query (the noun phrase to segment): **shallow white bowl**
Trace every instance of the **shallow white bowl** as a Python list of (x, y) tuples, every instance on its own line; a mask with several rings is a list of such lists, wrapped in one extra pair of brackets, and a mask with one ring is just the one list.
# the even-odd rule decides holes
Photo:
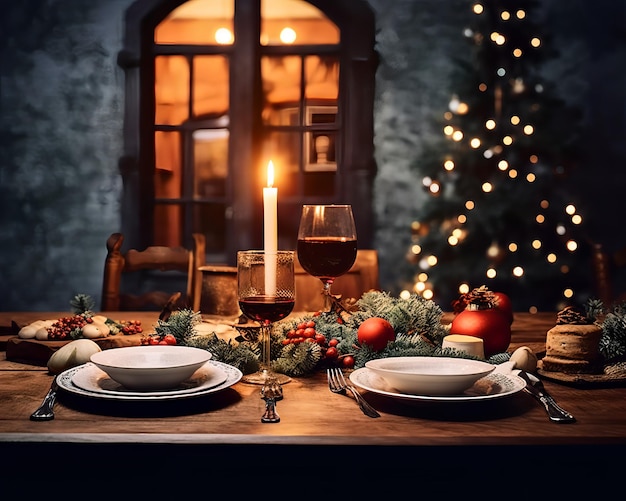
[(90, 358), (91, 362), (109, 375), (109, 377), (129, 389), (148, 391), (160, 390), (174, 388), (184, 381), (192, 376), (194, 372), (208, 361), (211, 357), (211, 353), (202, 349), (182, 346), (162, 345), (147, 345), (108, 349), (94, 354)]
[(460, 358), (442, 357), (390, 357), (366, 362), (365, 366), (383, 379), (392, 387), (405, 394), (426, 395), (458, 395), (473, 385), (476, 381), (492, 372), (496, 366), (480, 361)]

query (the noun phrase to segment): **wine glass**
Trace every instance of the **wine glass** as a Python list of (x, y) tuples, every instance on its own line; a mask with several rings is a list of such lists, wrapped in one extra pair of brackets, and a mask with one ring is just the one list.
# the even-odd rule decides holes
[(279, 384), (283, 384), (291, 380), (288, 376), (274, 372), (271, 368), (271, 324), (286, 317), (292, 312), (295, 302), (294, 251), (279, 251), (247, 250), (237, 252), (238, 301), (241, 310), (248, 318), (260, 322), (260, 336), (262, 356), (259, 370), (255, 373), (244, 375), (241, 381), (257, 384), (264, 384), (268, 377), (275, 378)]
[(304, 270), (309, 274), (320, 279), (323, 283), (324, 311), (329, 311), (332, 303), (331, 286), (336, 278), (348, 272), (355, 262), (357, 251), (357, 240), (355, 224), (351, 205), (303, 205), (298, 233), (297, 246), (298, 259)]

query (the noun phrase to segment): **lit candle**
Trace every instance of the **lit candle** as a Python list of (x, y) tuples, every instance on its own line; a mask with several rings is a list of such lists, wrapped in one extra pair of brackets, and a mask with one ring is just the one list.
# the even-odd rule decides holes
[(263, 190), (264, 216), (264, 250), (266, 254), (265, 259), (265, 294), (272, 296), (276, 294), (276, 274), (277, 230), (277, 188), (273, 187), (274, 181), (274, 166), (270, 159), (267, 169), (267, 186)]

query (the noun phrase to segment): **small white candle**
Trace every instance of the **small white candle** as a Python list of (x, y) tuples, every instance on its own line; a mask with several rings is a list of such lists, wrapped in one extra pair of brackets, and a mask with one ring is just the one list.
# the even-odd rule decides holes
[(276, 273), (277, 229), (277, 188), (273, 187), (274, 181), (274, 166), (270, 159), (267, 169), (267, 186), (263, 190), (264, 218), (264, 238), (265, 264), (265, 294), (271, 296), (276, 295)]

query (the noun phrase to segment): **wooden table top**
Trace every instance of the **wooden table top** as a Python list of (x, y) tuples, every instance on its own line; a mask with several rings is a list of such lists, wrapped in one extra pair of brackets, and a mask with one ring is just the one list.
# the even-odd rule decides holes
[[(626, 448), (626, 386), (582, 388), (547, 380), (545, 385), (559, 403), (578, 419), (574, 424), (556, 424), (549, 421), (544, 410), (530, 395), (522, 392), (500, 399), (471, 403), (433, 402), (407, 402), (367, 392), (361, 393), (382, 414), (379, 419), (363, 416), (352, 398), (329, 393), (324, 372), (295, 379), (284, 387), (284, 398), (276, 405), (282, 421), (274, 424), (260, 423), (265, 404), (259, 397), (259, 387), (240, 382), (223, 391), (193, 400), (137, 403), (83, 398), (61, 392), (55, 409), (56, 419), (45, 422), (31, 422), (28, 417), (40, 403), (52, 380), (45, 367), (9, 361), (0, 353), (0, 446), (32, 444), (131, 444), (182, 445), (208, 447), (238, 446), (375, 447), (381, 450), (397, 447), (433, 451), (433, 447), (457, 449), (461, 446), (484, 448), (501, 447), (590, 446)], [(515, 314), (511, 348), (527, 345), (541, 356), (544, 349), (546, 332), (555, 322), (555, 313)], [(0, 313), (0, 327), (6, 336), (12, 321), (25, 322), (39, 318), (57, 318), (55, 313)], [(154, 314), (118, 313), (113, 318), (140, 318), (144, 326), (155, 324)]]

